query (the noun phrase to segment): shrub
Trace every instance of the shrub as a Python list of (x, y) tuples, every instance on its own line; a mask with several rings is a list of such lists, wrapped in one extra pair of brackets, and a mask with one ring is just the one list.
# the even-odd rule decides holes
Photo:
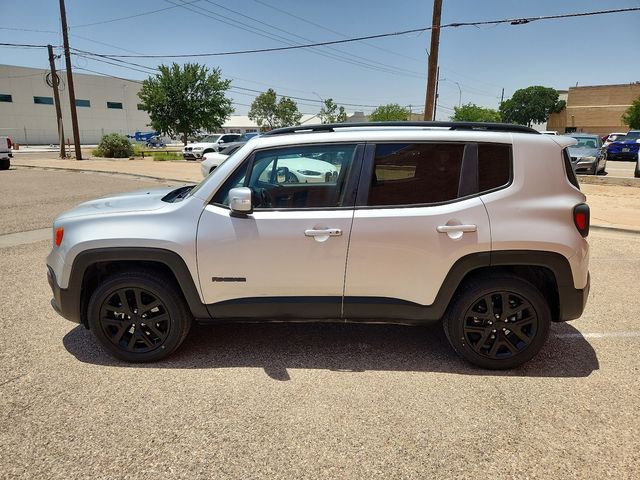
[(97, 149), (93, 153), (99, 156), (109, 158), (127, 158), (132, 156), (134, 152), (131, 142), (125, 136), (115, 133), (111, 133), (103, 135), (103, 136)]

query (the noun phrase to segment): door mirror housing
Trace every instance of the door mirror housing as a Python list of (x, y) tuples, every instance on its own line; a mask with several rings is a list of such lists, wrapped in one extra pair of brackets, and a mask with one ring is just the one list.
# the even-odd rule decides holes
[(246, 187), (238, 187), (230, 190), (229, 193), (229, 206), (232, 213), (236, 215), (245, 216), (253, 212), (252, 201), (252, 192), (250, 188)]

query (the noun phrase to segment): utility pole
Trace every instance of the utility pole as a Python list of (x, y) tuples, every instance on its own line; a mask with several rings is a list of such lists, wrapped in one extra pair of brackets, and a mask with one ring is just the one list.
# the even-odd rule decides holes
[(504, 100), (504, 88), (502, 88), (502, 90), (500, 104), (502, 104)]
[(77, 114), (72, 69), (68, 38), (68, 30), (66, 16), (66, 12), (64, 0), (60, 0), (60, 10), (62, 27), (64, 50), (66, 64), (67, 76), (71, 114), (72, 126), (74, 140), (76, 160), (82, 160)]
[(431, 43), (428, 64), (428, 72), (427, 87), (424, 114), (424, 120), (433, 120), (433, 116), (435, 101), (435, 94), (437, 78), (439, 41), (442, 4), (442, 0), (434, 0), (433, 14), (431, 36)]
[(438, 97), (439, 83), (440, 78), (439, 77), (439, 67), (437, 68), (436, 83), (435, 94), (433, 112), (433, 120), (436, 120), (437, 106)]
[(59, 78), (56, 71), (55, 64), (55, 59), (52, 45), (47, 45), (48, 51), (51, 74), (51, 83), (50, 85), (53, 89), (58, 131), (58, 136), (60, 148), (60, 158), (65, 158), (66, 154), (64, 142), (64, 131), (63, 127), (61, 106), (58, 88), (59, 84)]

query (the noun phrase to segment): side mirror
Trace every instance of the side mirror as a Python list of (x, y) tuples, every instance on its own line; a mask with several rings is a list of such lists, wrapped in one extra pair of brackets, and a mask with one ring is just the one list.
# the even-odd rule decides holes
[(250, 188), (246, 187), (238, 187), (230, 190), (229, 193), (229, 206), (232, 213), (236, 215), (245, 216), (253, 212), (252, 205), (252, 192)]

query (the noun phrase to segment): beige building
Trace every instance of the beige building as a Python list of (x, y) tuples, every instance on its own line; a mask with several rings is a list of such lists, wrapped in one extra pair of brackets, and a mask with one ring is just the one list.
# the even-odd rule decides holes
[(559, 113), (550, 115), (546, 128), (562, 133), (575, 131), (603, 135), (614, 132), (626, 132), (629, 128), (622, 121), (621, 117), (635, 99), (640, 98), (640, 81), (631, 84), (572, 87), (568, 90), (566, 109)]

